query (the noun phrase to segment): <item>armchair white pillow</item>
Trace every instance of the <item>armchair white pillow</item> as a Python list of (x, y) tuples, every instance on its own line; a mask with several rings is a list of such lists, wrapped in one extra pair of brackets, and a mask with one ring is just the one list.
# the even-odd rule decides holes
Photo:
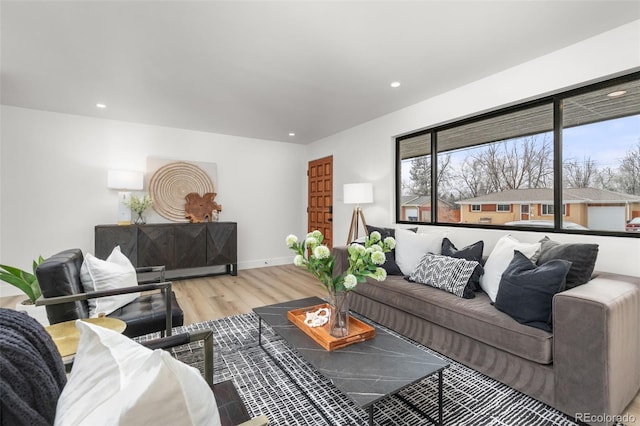
[(513, 258), (516, 249), (530, 259), (540, 248), (541, 243), (523, 243), (510, 235), (506, 235), (498, 240), (494, 248), (488, 258), (484, 266), (484, 273), (480, 278), (480, 286), (485, 293), (489, 296), (492, 302), (495, 302), (497, 295), (502, 274), (506, 270)]
[(173, 358), (166, 352), (160, 349), (153, 351), (116, 332), (78, 320), (76, 325), (80, 331), (80, 342), (69, 379), (58, 401), (55, 425), (85, 425), (101, 426), (151, 424), (220, 426), (220, 417), (213, 392), (197, 370)]
[[(138, 286), (136, 271), (130, 261), (121, 251), (120, 247), (116, 246), (106, 260), (99, 259), (89, 253), (86, 254), (80, 272), (80, 276), (85, 292), (116, 289), (135, 286)], [(90, 317), (96, 317), (101, 313), (107, 315), (127, 304), (140, 297), (140, 292), (132, 293), (88, 300)]]

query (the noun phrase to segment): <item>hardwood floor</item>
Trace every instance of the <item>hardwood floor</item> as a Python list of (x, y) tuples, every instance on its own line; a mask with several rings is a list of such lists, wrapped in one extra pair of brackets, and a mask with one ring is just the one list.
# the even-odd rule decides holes
[(195, 323), (211, 319), (215, 319), (233, 315), (251, 312), (252, 308), (312, 296), (323, 297), (327, 292), (320, 286), (319, 282), (308, 273), (292, 265), (286, 265), (245, 270), (239, 271), (237, 276), (225, 275), (185, 280), (173, 283), (173, 288), (179, 303), (185, 313), (185, 324)]
[[(174, 281), (173, 288), (179, 303), (185, 313), (185, 325), (249, 312), (255, 307), (313, 296), (323, 297), (326, 293), (317, 280), (308, 273), (292, 265), (259, 268), (239, 271), (237, 276), (225, 275)], [(634, 417), (636, 422), (629, 422), (628, 426), (635, 424), (640, 425), (640, 392), (624, 412)], [(0, 297), (0, 307), (13, 308), (24, 296)]]

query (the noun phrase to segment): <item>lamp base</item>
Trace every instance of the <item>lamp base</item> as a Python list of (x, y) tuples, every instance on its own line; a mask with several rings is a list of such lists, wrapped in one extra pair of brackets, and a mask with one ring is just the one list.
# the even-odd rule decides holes
[(131, 208), (127, 205), (130, 201), (131, 197), (131, 192), (120, 191), (118, 194), (118, 201), (119, 199), (118, 208), (117, 225), (131, 225)]
[(368, 231), (366, 226), (366, 222), (361, 208), (359, 206), (354, 208), (352, 215), (351, 223), (347, 240), (347, 245), (351, 244), (354, 241), (358, 239), (359, 229), (359, 221), (361, 221), (366, 236), (368, 236)]

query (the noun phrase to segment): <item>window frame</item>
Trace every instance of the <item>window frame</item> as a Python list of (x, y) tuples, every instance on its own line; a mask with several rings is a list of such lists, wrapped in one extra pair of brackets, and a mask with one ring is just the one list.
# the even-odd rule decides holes
[[(499, 204), (499, 202), (496, 206), (496, 212), (502, 213), (506, 213), (511, 212), (511, 204)], [(499, 207), (505, 207), (506, 205), (507, 209), (502, 209)]]
[[(563, 189), (562, 174), (562, 142), (563, 120), (562, 112), (564, 99), (628, 82), (640, 80), (640, 70), (618, 77), (610, 78), (606, 77), (596, 82), (588, 83), (583, 86), (572, 89), (566, 90), (503, 108), (460, 119), (448, 121), (423, 130), (402, 135), (395, 138), (396, 172), (396, 213), (395, 222), (400, 225), (405, 223), (468, 228), (493, 229), (515, 229), (520, 228), (528, 231), (625, 237), (640, 238), (640, 233), (630, 233), (621, 231), (585, 230), (565, 229), (562, 224), (563, 218), (566, 214), (566, 205), (563, 201), (562, 194)], [(505, 115), (511, 113), (545, 104), (552, 103), (553, 107), (553, 137), (552, 141), (554, 154), (553, 165), (553, 181), (554, 205), (563, 205), (562, 209), (554, 209), (554, 224), (553, 228), (542, 229), (538, 227), (528, 226), (513, 226), (482, 224), (438, 222), (438, 208), (432, 209), (431, 220), (427, 222), (409, 222), (400, 220), (402, 171), (401, 167), (400, 148), (402, 141), (421, 135), (430, 134), (431, 144), (429, 155), (431, 159), (431, 202), (433, 206), (438, 206), (438, 188), (436, 183), (438, 152), (437, 138), (439, 132), (471, 123)], [(474, 212), (482, 211), (481, 204), (471, 204), (469, 208)], [(480, 206), (480, 210), (472, 210), (476, 206)]]

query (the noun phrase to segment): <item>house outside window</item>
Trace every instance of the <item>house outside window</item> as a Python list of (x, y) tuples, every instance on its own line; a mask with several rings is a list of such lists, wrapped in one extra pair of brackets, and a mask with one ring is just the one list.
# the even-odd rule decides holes
[(500, 212), (510, 212), (511, 210), (511, 205), (509, 204), (498, 204), (497, 207), (497, 211)]
[(481, 210), (481, 205), (479, 204), (472, 204), (471, 207), (471, 211), (474, 212), (480, 212)]

